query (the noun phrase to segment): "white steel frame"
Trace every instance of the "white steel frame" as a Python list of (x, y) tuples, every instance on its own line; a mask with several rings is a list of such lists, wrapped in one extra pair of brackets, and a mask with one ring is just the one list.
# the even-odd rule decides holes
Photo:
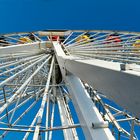
[[(139, 87), (140, 79), (139, 53), (137, 51), (140, 49), (135, 49), (131, 46), (133, 42), (138, 40), (139, 33), (119, 32), (120, 37), (125, 40), (117, 45), (127, 45), (122, 48), (117, 47), (114, 49), (115, 44), (111, 44), (109, 45), (105, 44), (105, 37), (111, 35), (113, 31), (88, 31), (82, 30), (80, 31), (75, 30), (71, 31), (62, 32), (54, 31), (45, 31), (32, 33), (36, 40), (30, 43), (20, 44), (24, 42), (16, 43), (14, 42), (19, 40), (17, 36), (23, 37), (29, 34), (27, 33), (22, 33), (16, 34), (14, 39), (14, 34), (4, 36), (11, 40), (8, 42), (14, 45), (3, 47), (0, 47), (0, 59), (1, 63), (0, 72), (0, 88), (2, 92), (0, 95), (0, 124), (7, 126), (5, 127), (0, 127), (0, 130), (4, 131), (0, 137), (3, 138), (11, 131), (18, 132), (24, 132), (25, 134), (23, 139), (26, 140), (32, 132), (34, 140), (42, 139), (41, 133), (45, 133), (45, 140), (52, 140), (54, 130), (63, 130), (64, 138), (68, 140), (79, 140), (76, 127), (81, 127), (84, 133), (85, 138), (89, 140), (99, 139), (110, 140), (116, 139), (109, 128), (109, 124), (111, 123), (118, 129), (118, 139), (121, 139), (121, 133), (126, 135), (130, 140), (137, 139), (137, 137), (134, 131), (134, 125), (140, 125), (139, 121), (136, 117), (140, 116), (140, 106), (139, 97), (140, 85)], [(98, 92), (104, 93), (104, 96), (108, 97), (135, 115), (134, 117), (127, 113), (115, 108), (110, 105), (106, 104), (102, 101)], [(41, 101), (39, 108), (34, 117), (29, 125), (18, 124), (20, 121), (39, 101)], [(75, 124), (68, 104), (66, 100), (66, 96), (70, 101), (71, 98), (79, 120), (79, 124)], [(47, 38), (54, 35), (65, 36), (66, 39), (63, 42), (50, 40), (44, 41), (37, 35), (38, 33), (42, 36), (47, 36)], [(55, 110), (56, 103), (57, 103), (62, 126), (54, 126)], [(119, 123), (124, 121), (132, 121), (131, 132), (128, 132), (119, 125)], [(29, 101), (35, 99), (15, 120), (14, 119), (17, 110)], [(56, 70), (57, 65), (59, 65), (62, 76), (62, 83), (57, 84), (56, 79), (57, 75)], [(85, 34), (90, 33), (91, 42), (83, 40), (76, 42), (76, 39)], [(62, 93), (61, 87), (65, 84), (69, 92), (70, 93)], [(106, 113), (100, 112), (100, 109), (96, 106), (96, 102), (104, 109)], [(124, 114), (127, 117), (123, 119), (118, 119), (114, 117)], [(88, 88), (93, 87), (91, 93), (86, 89), (85, 82), (89, 84)], [(42, 126), (43, 118), (44, 113), (45, 115), (45, 126)], [(123, 52), (128, 49), (134, 53)], [(127, 62), (131, 63), (136, 62), (136, 64), (127, 64), (123, 62)], [(116, 113), (112, 115), (111, 110), (115, 111)], [(2, 121), (7, 117), (7, 121)], [(16, 107), (11, 108), (12, 104)], [(126, 57), (122, 57), (125, 53)], [(77, 34), (74, 38), (75, 32)], [(111, 41), (106, 42), (110, 43)]]

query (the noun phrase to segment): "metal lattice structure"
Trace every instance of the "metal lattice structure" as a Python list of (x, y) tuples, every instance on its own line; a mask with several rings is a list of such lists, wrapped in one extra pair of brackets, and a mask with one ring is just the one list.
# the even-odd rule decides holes
[[(0, 139), (28, 139), (39, 140), (43, 139), (47, 140), (56, 139), (56, 135), (61, 135), (59, 139), (74, 140), (80, 140), (80, 136), (88, 140), (96, 140), (131, 139), (129, 140), (138, 139), (139, 133), (135, 133), (135, 125), (137, 128), (140, 124), (139, 118), (140, 116), (140, 93), (139, 95), (140, 87), (139, 85), (140, 81), (140, 33), (124, 32), (102, 31), (66, 30), (68, 31), (43, 31), (28, 33), (17, 33), (1, 35), (0, 40)], [(129, 127), (129, 131), (123, 128), (122, 122), (126, 122)], [(115, 105), (113, 106), (109, 99), (115, 101), (119, 106)], [(75, 115), (72, 111), (75, 110)]]

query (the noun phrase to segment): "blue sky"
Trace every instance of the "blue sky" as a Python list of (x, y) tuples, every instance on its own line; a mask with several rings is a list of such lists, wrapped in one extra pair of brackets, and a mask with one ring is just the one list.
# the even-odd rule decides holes
[(110, 0), (54, 0), (0, 0), (0, 11), (1, 15), (0, 24), (0, 33), (22, 32), (23, 31), (34, 31), (48, 29), (94, 29), (115, 30), (139, 31), (140, 31), (140, 7), (139, 9), (140, 1), (138, 0), (116, 0), (118, 1)]
[(111, 0), (70, 0), (71, 1), (65, 0), (0, 0), (0, 5), (1, 19), (0, 26), (1, 24), (0, 33), (8, 32), (25, 31), (29, 31), (47, 29), (104, 29), (119, 30), (140, 31), (140, 21), (139, 17), (140, 11), (139, 7), (140, 1), (138, 0), (119, 0), (115, 1)]

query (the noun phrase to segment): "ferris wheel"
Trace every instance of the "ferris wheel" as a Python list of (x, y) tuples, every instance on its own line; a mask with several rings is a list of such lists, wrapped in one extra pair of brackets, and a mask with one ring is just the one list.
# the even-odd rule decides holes
[(52, 140), (56, 139), (65, 140), (125, 140), (136, 140), (140, 139), (140, 84), (140, 33), (134, 32), (108, 31), (100, 30), (43, 30), (45, 31), (18, 33), (4, 34), (0, 34), (0, 139), (28, 140)]

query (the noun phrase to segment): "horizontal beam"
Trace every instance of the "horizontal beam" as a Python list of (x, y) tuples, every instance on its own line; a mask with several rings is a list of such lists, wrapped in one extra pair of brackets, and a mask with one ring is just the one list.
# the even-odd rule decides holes
[[(110, 33), (117, 32), (121, 34), (129, 34), (140, 35), (140, 32), (134, 32), (122, 31), (118, 30), (120, 31), (114, 30), (116, 31), (108, 30), (65, 30), (67, 31), (63, 30), (65, 31), (59, 30), (54, 30), (56, 31), (52, 30), (53, 31), (49, 30), (47, 30), (45, 31), (38, 32), (39, 34), (42, 33), (46, 33), (48, 34), (43, 34), (43, 36), (46, 35), (50, 35), (49, 32), (50, 34), (51, 32), (53, 36), (54, 35), (59, 35), (63, 34), (64, 35), (68, 35), (72, 32), (80, 32), (78, 33), (83, 32), (95, 32), (106, 33)], [(56, 33), (58, 34), (56, 34), (53, 34), (53, 33), (54, 33)], [(58, 33), (60, 33), (62, 34), (59, 34)]]
[(67, 31), (63, 32), (65, 31), (61, 31), (57, 30), (59, 31), (40, 31), (37, 33), (41, 36), (63, 36), (71, 34), (70, 33), (70, 31)]
[(58, 62), (60, 63), (60, 67), (64, 78), (67, 73), (67, 71), (68, 71), (79, 77), (82, 80), (86, 82), (92, 86), (92, 87), (101, 92), (105, 94), (106, 96), (114, 101), (125, 109), (132, 113), (133, 114), (137, 117), (140, 117), (140, 93), (139, 95), (140, 89), (140, 85), (139, 87), (140, 79), (140, 72), (138, 72), (130, 70), (122, 71), (121, 68), (121, 64), (116, 62), (109, 62), (101, 60), (93, 59), (87, 59), (85, 60), (70, 56), (66, 56), (63, 51), (61, 47), (58, 43), (54, 42), (54, 45), (57, 56)]
[[(40, 132), (53, 131), (67, 129), (76, 128), (80, 127), (80, 124), (74, 124), (74, 125), (60, 126), (50, 128), (46, 129), (40, 129)], [(19, 129), (15, 128), (0, 128), (0, 130), (5, 131), (10, 131), (23, 132), (29, 132), (34, 133), (35, 130)]]
[(46, 50), (46, 44), (47, 42), (45, 41), (41, 41), (43, 42), (38, 42), (23, 44), (14, 45), (5, 47), (0, 47), (0, 56), (5, 56), (18, 53), (20, 54), (21, 53), (28, 53), (32, 54), (37, 53), (44, 51), (45, 48)]

